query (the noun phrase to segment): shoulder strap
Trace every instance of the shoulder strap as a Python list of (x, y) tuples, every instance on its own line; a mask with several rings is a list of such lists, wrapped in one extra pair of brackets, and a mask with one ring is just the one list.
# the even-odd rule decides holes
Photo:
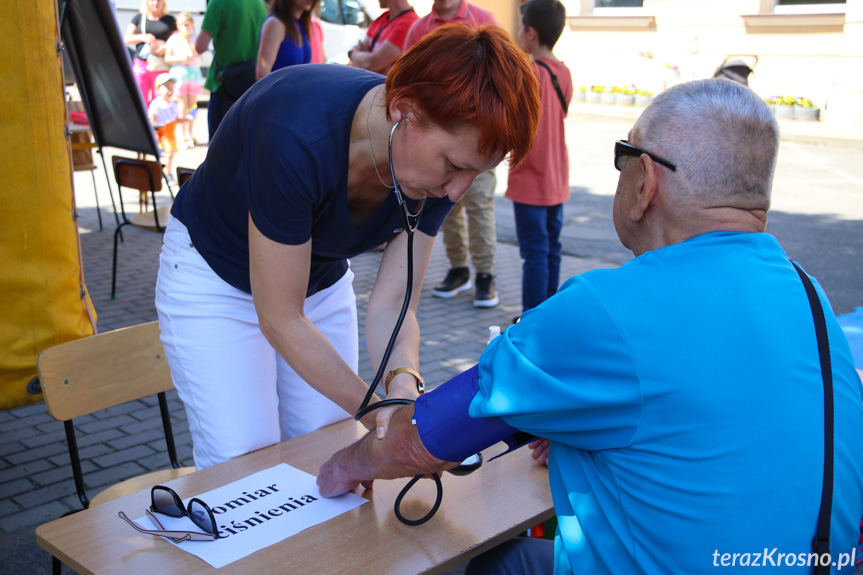
[(535, 62), (545, 68), (550, 74), (552, 83), (556, 91), (563, 109), (565, 115), (568, 113), (568, 107), (564, 96), (557, 77), (551, 70), (549, 66), (544, 62), (538, 59), (535, 59)]
[[(803, 282), (812, 311), (815, 328), (824, 392), (824, 464), (822, 494), (816, 536), (811, 547), (819, 558), (830, 552), (829, 544), (832, 509), (833, 479), (833, 399), (832, 372), (825, 316), (817, 293), (810, 279), (795, 263), (791, 262)], [(814, 571), (815, 575), (830, 575), (830, 565), (822, 566), (820, 560)]]
[(370, 49), (374, 48), (381, 35), (386, 28), (393, 22), (397, 19), (406, 14), (413, 11), (413, 7), (406, 9), (401, 12), (388, 20), (377, 32), (370, 44)]

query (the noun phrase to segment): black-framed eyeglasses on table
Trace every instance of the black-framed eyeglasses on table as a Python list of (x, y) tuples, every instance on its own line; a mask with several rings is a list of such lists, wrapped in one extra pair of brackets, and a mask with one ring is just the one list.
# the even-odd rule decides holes
[[(184, 505), (179, 495), (170, 488), (159, 484), (151, 489), (151, 507), (145, 511), (153, 523), (158, 526), (159, 530), (148, 530), (129, 518), (121, 511), (118, 515), (139, 532), (169, 538), (177, 542), (189, 540), (194, 541), (212, 541), (220, 537), (213, 512), (208, 505), (198, 498), (190, 499), (188, 506)], [(166, 530), (152, 513), (159, 513), (170, 517), (179, 518), (188, 516), (196, 526), (205, 532), (179, 531)]]
[(628, 157), (639, 157), (643, 154), (647, 154), (652, 159), (656, 162), (674, 171), (677, 169), (675, 164), (646, 150), (632, 145), (626, 140), (619, 140), (615, 142), (614, 153), (614, 165), (617, 170), (621, 172)]

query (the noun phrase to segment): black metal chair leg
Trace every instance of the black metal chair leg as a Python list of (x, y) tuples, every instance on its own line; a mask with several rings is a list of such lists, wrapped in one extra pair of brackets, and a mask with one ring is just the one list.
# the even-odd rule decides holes
[(112, 283), (111, 300), (115, 300), (116, 286), (117, 260), (118, 244), (118, 237), (120, 233), (122, 228), (128, 222), (123, 222), (125, 223), (119, 225), (115, 231), (114, 236), (113, 264), (112, 271)]
[[(112, 206), (114, 213), (116, 225), (119, 227), (120, 225), (120, 221), (115, 200), (113, 195), (109, 173), (107, 169), (106, 161), (101, 147), (99, 147), (98, 152), (101, 158), (106, 177), (106, 181), (108, 186), (109, 196), (111, 200)], [(121, 192), (118, 188), (118, 194)], [(120, 238), (123, 239), (121, 234)], [(122, 201), (122, 195), (121, 198)]]

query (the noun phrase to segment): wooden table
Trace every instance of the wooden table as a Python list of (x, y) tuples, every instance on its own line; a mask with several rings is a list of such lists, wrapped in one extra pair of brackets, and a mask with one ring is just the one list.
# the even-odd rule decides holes
[[(398, 574), (441, 573), (456, 566), (516, 534), (551, 517), (554, 513), (546, 468), (536, 465), (525, 448), (483, 465), (476, 473), (459, 477), (445, 472), (443, 502), (436, 515), (424, 525), (409, 528), (394, 517), (393, 503), (408, 479), (375, 482), (373, 490), (356, 490), (370, 502), (219, 569), (219, 574), (322, 573), (341, 575), (348, 573)], [(149, 504), (149, 489), (42, 525), (35, 531), (38, 544), (79, 573), (178, 574), (211, 573), (217, 571), (202, 560), (158, 538), (139, 534), (117, 517), (118, 510), (137, 518)], [(283, 462), (316, 476), (320, 466), (332, 453), (361, 437), (366, 430), (351, 419), (168, 482), (183, 498), (194, 496)], [(431, 507), (435, 496), (434, 481), (423, 480), (406, 496), (401, 508), (406, 517), (419, 518)], [(501, 443), (483, 452), (486, 459), (506, 449)]]

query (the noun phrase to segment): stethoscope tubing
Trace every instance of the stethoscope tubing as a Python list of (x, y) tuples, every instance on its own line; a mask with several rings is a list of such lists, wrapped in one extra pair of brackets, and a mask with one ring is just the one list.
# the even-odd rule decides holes
[[(411, 214), (403, 197), (394, 168), (392, 147), (393, 137), (399, 125), (407, 116), (395, 122), (389, 134), (388, 149), (389, 163), (397, 201), (402, 210), (405, 231), (407, 235), (407, 270), (405, 298), (394, 328), (386, 347), (376, 374), (354, 418), (357, 421), (373, 410), (392, 405), (412, 405), (414, 400), (400, 398), (386, 399), (370, 405), (370, 401), (382, 379), (392, 351), (410, 304), (413, 286), (413, 247), (414, 233), (417, 229), (425, 201), (422, 200), (416, 213)], [(437, 473), (431, 473), (437, 488), (436, 500), (430, 511), (424, 516), (415, 520), (405, 518), (400, 511), (401, 502), (406, 494), (424, 475), (417, 475), (402, 489), (394, 504), (394, 512), (399, 521), (410, 526), (416, 526), (425, 523), (435, 515), (442, 501), (443, 489), (440, 477)]]

